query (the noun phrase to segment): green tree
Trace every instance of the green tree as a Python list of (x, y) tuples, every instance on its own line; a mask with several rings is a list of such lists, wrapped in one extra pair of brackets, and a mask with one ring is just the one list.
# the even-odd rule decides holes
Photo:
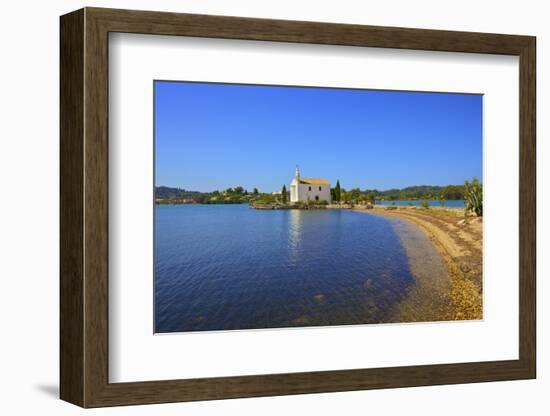
[(359, 199), (361, 192), (359, 188), (355, 188), (351, 189), (349, 193), (350, 193), (350, 197), (353, 201), (357, 201)]
[(371, 191), (366, 194), (366, 198), (367, 202), (369, 202), (374, 205), (375, 203), (375, 193)]
[(193, 198), (194, 202), (201, 204), (205, 202), (206, 198), (207, 197), (203, 194), (198, 194)]
[(463, 186), (455, 185), (450, 185), (448, 186), (447, 186), (441, 191), (440, 196), (442, 199), (449, 200), (460, 200), (464, 199), (464, 188)]
[(253, 194), (256, 195), (260, 194), (259, 193), (258, 189), (256, 188), (253, 189)]
[(287, 202), (287, 192), (286, 185), (283, 185), (281, 192), (282, 196), (282, 201), (285, 205)]
[(257, 201), (257, 202), (262, 203), (272, 203), (276, 202), (275, 198), (273, 195), (269, 194), (262, 194), (258, 200)]
[(336, 184), (335, 191), (335, 200), (339, 202), (341, 201), (342, 194), (339, 180), (338, 179)]

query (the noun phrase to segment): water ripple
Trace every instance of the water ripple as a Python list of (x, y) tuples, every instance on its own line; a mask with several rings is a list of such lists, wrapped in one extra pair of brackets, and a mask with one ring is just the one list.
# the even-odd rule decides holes
[(289, 211), (258, 211), (243, 205), (157, 206), (155, 221), (155, 318), (156, 332), (201, 331), (323, 325), (363, 324), (390, 321), (393, 307), (404, 299), (414, 282), (404, 247), (391, 222), (385, 218), (342, 210)]

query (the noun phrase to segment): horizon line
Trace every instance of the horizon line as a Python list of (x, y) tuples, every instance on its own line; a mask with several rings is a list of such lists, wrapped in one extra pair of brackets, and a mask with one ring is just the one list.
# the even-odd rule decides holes
[[(340, 183), (341, 188), (347, 190), (358, 189), (361, 191), (365, 190), (382, 192), (394, 190), (402, 190), (407, 188), (418, 187), (439, 187), (444, 188), (450, 186), (463, 186), (465, 181), (459, 184), (433, 185), (428, 184), (414, 185), (409, 185), (402, 187), (393, 187), (382, 189), (377, 188), (359, 187), (345, 187)], [(217, 191), (224, 191), (228, 189), (233, 189), (240, 186), (246, 191), (250, 191), (248, 188), (242, 185), (237, 185), (220, 188), (207, 191), (188, 188), (177, 186), (163, 185), (159, 185), (155, 184), (154, 186), (155, 188), (164, 187), (169, 188), (178, 189), (190, 192), (211, 193)], [(260, 192), (262, 192), (261, 187), (257, 186), (253, 186), (252, 191), (255, 187)], [(279, 192), (281, 189), (277, 189), (273, 191), (266, 191), (263, 193), (270, 192)], [(468, 180), (471, 180), (476, 177), (482, 185), (484, 183), (475, 176)], [(336, 184), (329, 181), (331, 185), (331, 189)], [(290, 185), (285, 183), (280, 186), (286, 185)]]

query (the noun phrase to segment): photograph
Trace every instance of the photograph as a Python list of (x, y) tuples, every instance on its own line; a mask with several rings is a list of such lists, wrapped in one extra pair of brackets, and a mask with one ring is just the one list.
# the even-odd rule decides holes
[(154, 96), (154, 334), (166, 333), (384, 324), (402, 324), (483, 320), (483, 95), (448, 92), (375, 90), (318, 86), (264, 85), (165, 80), (153, 81)]
[[(502, 9), (495, 24), (494, 6), (455, 9), (452, 14), (433, 7), (399, 7), (378, 3), (347, 10), (340, 2), (331, 9), (294, 4), (267, 9), (256, 1), (245, 7), (140, 6), (133, 10), (96, 6), (77, 7), (64, 0), (65, 9), (40, 10), (30, 32), (10, 30), (23, 40), (11, 43), (18, 59), (35, 71), (37, 59), (47, 55), (60, 58), (33, 77), (16, 65), (25, 80), (6, 84), (16, 95), (6, 101), (22, 110), (9, 137), (7, 150), (9, 195), (20, 195), (28, 176), (29, 188), (46, 194), (35, 203), (4, 203), (25, 216), (4, 215), (14, 232), (7, 247), (22, 246), (21, 256), (6, 256), (14, 264), (5, 281), (20, 286), (6, 289), (6, 321), (23, 341), (4, 344), (38, 346), (36, 365), (23, 365), (15, 350), (4, 355), (14, 363), (7, 379), (30, 382), (10, 396), (14, 409), (22, 403), (70, 414), (89, 408), (142, 413), (147, 404), (155, 414), (186, 406), (202, 412), (241, 413), (246, 402), (251, 414), (314, 413), (334, 414), (344, 409), (367, 409), (381, 413), (436, 415), (450, 402), (456, 414), (471, 413), (473, 402), (481, 414), (536, 413), (549, 383), (540, 381), (540, 281), (545, 234), (542, 165), (550, 150), (540, 146), (541, 65), (550, 29), (539, 6)], [(22, 272), (37, 277), (36, 282), (17, 276)], [(38, 103), (41, 111), (29, 112), (29, 104)], [(426, 407), (427, 386), (433, 408)], [(48, 265), (53, 280), (43, 278)]]

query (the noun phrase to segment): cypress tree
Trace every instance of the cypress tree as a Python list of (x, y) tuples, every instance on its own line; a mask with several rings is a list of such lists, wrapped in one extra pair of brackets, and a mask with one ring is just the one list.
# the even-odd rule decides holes
[(284, 184), (281, 191), (282, 195), (282, 202), (286, 204), (287, 202), (287, 192), (286, 187)]
[(339, 180), (337, 180), (337, 183), (335, 189), (335, 200), (339, 202), (341, 201), (341, 190)]

